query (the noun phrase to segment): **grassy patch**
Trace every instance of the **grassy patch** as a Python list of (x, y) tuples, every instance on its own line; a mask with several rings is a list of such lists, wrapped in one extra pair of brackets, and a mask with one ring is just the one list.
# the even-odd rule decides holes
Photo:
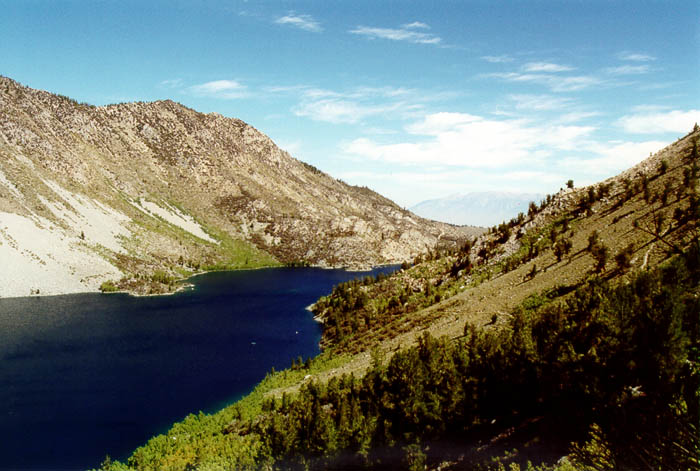
[(101, 292), (106, 293), (114, 292), (118, 291), (118, 287), (115, 285), (113, 281), (109, 280), (107, 280), (101, 284), (99, 288)]
[(258, 268), (263, 267), (282, 266), (282, 264), (271, 255), (257, 248), (251, 244), (243, 240), (233, 238), (222, 231), (216, 231), (210, 228), (206, 228), (207, 232), (220, 241), (220, 245), (216, 251), (216, 260), (209, 262), (205, 262), (202, 267), (205, 270), (226, 270), (248, 268)]

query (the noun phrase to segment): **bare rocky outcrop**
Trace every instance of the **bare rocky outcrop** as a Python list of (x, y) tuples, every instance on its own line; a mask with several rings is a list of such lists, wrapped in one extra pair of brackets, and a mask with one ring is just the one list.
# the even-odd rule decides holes
[[(146, 275), (160, 269), (174, 276), (206, 266), (246, 267), (275, 263), (301, 262), (321, 266), (367, 267), (373, 265), (402, 262), (437, 245), (455, 245), (478, 232), (473, 228), (459, 227), (422, 219), (369, 189), (351, 186), (291, 157), (264, 134), (240, 120), (227, 118), (215, 113), (202, 114), (169, 100), (150, 103), (138, 102), (97, 107), (78, 103), (68, 98), (25, 87), (10, 79), (0, 77), (0, 230), (0, 254), (15, 264), (1, 282), (6, 286), (22, 272), (41, 280), (41, 267), (63, 266), (49, 278), (78, 276), (71, 291), (95, 289), (103, 280)], [(28, 295), (31, 283), (20, 282), (16, 290), (0, 289), (0, 295)], [(37, 247), (37, 238), (47, 241)], [(96, 255), (102, 262), (90, 262)], [(102, 267), (91, 273), (90, 266)]]

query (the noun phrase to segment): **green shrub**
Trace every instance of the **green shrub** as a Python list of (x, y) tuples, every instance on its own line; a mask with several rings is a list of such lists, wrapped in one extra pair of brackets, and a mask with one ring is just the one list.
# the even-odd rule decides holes
[(100, 285), (100, 291), (104, 293), (114, 292), (118, 291), (118, 287), (115, 285), (113, 281), (109, 280), (107, 280)]
[(151, 281), (170, 285), (170, 284), (174, 283), (174, 278), (166, 273), (165, 271), (161, 270), (156, 270), (151, 276)]

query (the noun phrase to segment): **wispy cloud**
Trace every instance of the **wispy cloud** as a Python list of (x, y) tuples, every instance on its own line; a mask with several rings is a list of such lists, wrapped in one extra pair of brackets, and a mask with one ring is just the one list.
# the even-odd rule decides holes
[(644, 74), (649, 73), (651, 69), (648, 65), (644, 64), (645, 65), (624, 65), (616, 67), (612, 67), (605, 69), (605, 72), (612, 75), (633, 75)]
[(372, 160), (408, 165), (442, 165), (469, 168), (501, 168), (540, 164), (556, 150), (570, 150), (575, 148), (579, 140), (593, 132), (595, 128), (588, 126), (558, 125), (537, 125), (525, 120), (494, 120), (471, 114), (442, 112), (425, 115), (422, 120), (417, 121), (406, 127), (406, 131), (416, 138), (408, 138), (403, 142), (387, 144), (382, 144), (363, 137), (354, 140), (344, 146), (344, 151), (348, 154)]
[(575, 70), (571, 67), (554, 63), (544, 62), (532, 62), (524, 65), (522, 69), (526, 72), (537, 72), (550, 73), (565, 72)]
[(267, 90), (286, 91), (297, 91), (301, 92), (301, 96), (306, 99), (331, 98), (363, 99), (391, 98), (410, 95), (418, 92), (413, 89), (402, 87), (393, 87), (389, 86), (379, 87), (357, 87), (347, 91), (338, 91), (307, 86), (300, 86), (274, 87), (268, 87)]
[(315, 20), (312, 16), (305, 14), (298, 15), (292, 12), (287, 15), (279, 18), (275, 20), (275, 24), (288, 25), (310, 32), (322, 32), (323, 30), (319, 22)]
[(161, 81), (158, 85), (161, 87), (166, 88), (171, 88), (169, 89), (177, 88), (181, 87), (183, 83), (183, 80), (179, 78), (175, 79), (169, 79)]
[[(416, 110), (422, 109), (422, 105), (415, 100), (418, 92), (412, 89), (401, 87), (390, 87), (359, 87), (346, 91), (338, 91), (308, 87), (301, 91), (299, 104), (292, 110), (295, 115), (309, 118), (313, 120), (338, 124), (354, 124), (361, 123), (364, 119), (375, 116), (386, 115), (393, 119), (406, 119), (412, 117)], [(426, 99), (430, 99), (429, 95), (419, 95)]]
[(641, 92), (642, 91), (662, 90), (677, 87), (680, 83), (676, 81), (670, 81), (668, 82), (662, 82), (664, 83), (656, 82), (649, 82), (639, 85), (638, 88)]
[[(422, 167), (422, 168), (411, 167), (397, 172), (392, 172), (390, 180), (396, 186), (386, 187), (385, 193), (397, 201), (402, 201), (409, 206), (428, 199), (441, 198), (449, 194), (456, 195), (471, 191), (494, 191), (493, 185), (494, 177), (493, 172), (487, 169), (451, 169)], [(571, 176), (567, 173), (558, 173), (550, 171), (507, 171), (498, 173), (498, 186), (500, 190), (509, 189), (513, 190), (539, 192), (544, 188), (560, 186)], [(387, 179), (385, 175), (377, 172), (367, 171), (347, 171), (339, 173), (339, 177), (347, 181), (361, 182), (375, 188), (382, 188), (386, 183)]]
[(278, 147), (293, 155), (299, 153), (302, 149), (302, 143), (298, 139), (294, 141), (288, 141), (290, 142), (280, 141), (277, 143)]
[(404, 41), (417, 44), (422, 44), (437, 45), (441, 43), (442, 39), (435, 35), (429, 33), (414, 31), (415, 27), (410, 28), (405, 25), (399, 29), (390, 28), (386, 28), (363, 26), (359, 26), (349, 32), (353, 34), (364, 36), (371, 39), (385, 39), (397, 41)]
[[(660, 140), (626, 141), (601, 141), (596, 137), (597, 127), (570, 124), (558, 119), (548, 121), (505, 118), (491, 118), (467, 113), (442, 112), (427, 114), (404, 128), (405, 136), (391, 136), (387, 138), (364, 136), (345, 143), (340, 147), (345, 155), (370, 167), (388, 164), (392, 166), (392, 181), (399, 180), (393, 186), (387, 185), (382, 174), (375, 175), (373, 186), (377, 188), (388, 187), (397, 192), (396, 197), (408, 202), (416, 198), (416, 192), (443, 194), (453, 188), (464, 193), (466, 187), (484, 185), (484, 189), (502, 188), (543, 191), (543, 188), (557, 188), (573, 175), (581, 183), (591, 183), (619, 172), (639, 162), (667, 144)], [(369, 174), (347, 177), (356, 184), (367, 183), (373, 180)], [(572, 116), (572, 121), (581, 118), (583, 114), (577, 117)]]
[(429, 25), (425, 23), (418, 21), (402, 25), (402, 28), (409, 29), (430, 29)]
[(666, 146), (667, 142), (656, 140), (650, 140), (639, 142), (622, 142), (618, 141), (610, 142), (592, 142), (582, 143), (582, 148), (588, 153), (588, 158), (566, 158), (559, 162), (560, 166), (570, 172), (585, 176), (584, 184), (596, 182), (603, 178), (623, 171), (647, 158), (651, 152), (655, 152)]
[(602, 83), (602, 80), (592, 75), (568, 76), (564, 76), (549, 74), (523, 73), (514, 72), (498, 73), (486, 74), (485, 77), (499, 78), (506, 81), (513, 82), (525, 82), (536, 83), (547, 87), (556, 92), (569, 92), (582, 90)]
[(397, 87), (386, 86), (382, 87), (358, 87), (351, 91), (343, 94), (345, 96), (356, 98), (372, 98), (377, 97), (392, 98), (410, 95), (416, 93), (416, 90), (403, 87)]
[(264, 86), (262, 90), (266, 93), (275, 94), (279, 94), (294, 93), (306, 90), (308, 87), (301, 85), (274, 85), (270, 86)]
[(331, 98), (324, 98), (305, 102), (296, 107), (293, 111), (297, 116), (306, 117), (316, 121), (321, 121), (336, 124), (354, 124), (369, 116), (381, 114), (392, 110), (392, 106), (368, 105), (345, 99)]
[(615, 123), (628, 133), (639, 134), (686, 133), (690, 131), (695, 123), (700, 122), (700, 110), (692, 109), (690, 110), (674, 110), (663, 112), (644, 112), (636, 114), (623, 116)]
[(482, 56), (481, 59), (491, 63), (509, 63), (514, 61), (515, 60), (511, 57), (507, 55), (500, 55), (498, 56)]
[(304, 87), (302, 90), (302, 96), (305, 98), (347, 98), (365, 100), (363, 99), (390, 98), (415, 94), (416, 90), (410, 88), (400, 87), (386, 87), (357, 87), (350, 90), (341, 92), (333, 90), (329, 90), (324, 88)]
[(623, 52), (617, 55), (620, 60), (626, 61), (645, 62), (652, 61), (656, 60), (656, 57), (650, 55), (639, 53)]
[(647, 114), (660, 113), (672, 110), (666, 105), (641, 104), (642, 105), (637, 105), (633, 106), (631, 110), (635, 114)]
[(188, 92), (195, 96), (228, 99), (234, 99), (243, 98), (249, 96), (249, 93), (246, 86), (234, 80), (216, 80), (197, 85), (186, 88)]
[(515, 106), (517, 110), (540, 111), (559, 110), (571, 105), (573, 101), (573, 99), (547, 95), (512, 94), (508, 97), (515, 102)]
[(601, 113), (596, 111), (573, 111), (573, 112), (562, 114), (564, 115), (559, 116), (558, 121), (561, 123), (570, 123), (577, 122), (592, 118), (601, 116)]

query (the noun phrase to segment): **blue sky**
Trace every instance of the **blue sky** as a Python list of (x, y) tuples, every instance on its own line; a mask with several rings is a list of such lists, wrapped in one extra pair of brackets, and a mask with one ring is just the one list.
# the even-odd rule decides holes
[(27, 85), (98, 105), (128, 101), (149, 101), (169, 98), (200, 111), (240, 118), (261, 130), (294, 156), (352, 184), (368, 186), (405, 206), (451, 194), (479, 191), (555, 192), (571, 177), (578, 184), (592, 183), (618, 173), (688, 132), (700, 116), (700, 2), (692, 1), (402, 1), (132, 1), (0, 0), (0, 73)]

